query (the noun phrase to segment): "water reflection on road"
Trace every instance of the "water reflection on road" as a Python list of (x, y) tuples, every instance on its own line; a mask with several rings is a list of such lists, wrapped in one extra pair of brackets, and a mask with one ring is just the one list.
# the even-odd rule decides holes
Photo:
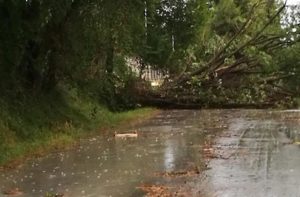
[[(144, 194), (138, 187), (145, 184), (168, 185), (174, 193), (179, 187), (182, 195), (193, 196), (300, 196), (299, 183), (300, 185), (300, 151), (297, 144), (300, 131), (300, 112), (296, 111), (238, 110), (172, 110), (165, 111), (148, 121), (133, 128), (124, 128), (125, 133), (128, 129), (138, 130), (138, 138), (116, 138), (112, 135), (104, 135), (90, 139), (82, 140), (79, 147), (70, 151), (52, 154), (42, 158), (28, 162), (18, 169), (0, 173), (0, 190), (5, 191), (15, 188), (20, 188), (23, 197), (36, 196), (44, 196), (48, 193), (57, 193), (62, 194), (66, 197), (101, 196), (143, 196)], [(157, 172), (177, 172), (196, 168), (202, 170), (207, 169), (200, 174), (196, 173), (192, 176), (172, 177), (157, 176)], [(204, 149), (211, 150), (214, 155), (208, 157), (203, 151)], [(216, 139), (213, 143), (211, 138), (216, 135)], [(0, 197), (6, 196), (0, 192)]]

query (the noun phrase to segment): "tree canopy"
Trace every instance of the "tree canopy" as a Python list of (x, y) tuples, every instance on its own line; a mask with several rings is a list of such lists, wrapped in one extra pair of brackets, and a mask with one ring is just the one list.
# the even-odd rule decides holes
[[(293, 99), (299, 95), (300, 68), (299, 61), (299, 6), (287, 7), (285, 2), (277, 0), (227, 0), (221, 1), (213, 0), (78, 0), (0, 0), (0, 76), (1, 88), (5, 94), (18, 94), (15, 92), (44, 92), (54, 89), (61, 83), (83, 84), (98, 87), (97, 95), (108, 102), (118, 98), (116, 102), (108, 103), (112, 106), (134, 97), (134, 92), (128, 92), (137, 76), (129, 70), (125, 60), (128, 57), (138, 57), (142, 65), (150, 64), (154, 68), (170, 74), (163, 86), (156, 92), (148, 91), (149, 99), (161, 99), (177, 103), (196, 103), (200, 105), (238, 103), (292, 103)], [(128, 96), (120, 102), (120, 94)]]

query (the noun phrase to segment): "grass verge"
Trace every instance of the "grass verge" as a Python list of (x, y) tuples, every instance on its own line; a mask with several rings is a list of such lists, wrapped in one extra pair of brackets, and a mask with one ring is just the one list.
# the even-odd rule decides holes
[(102, 105), (97, 100), (81, 95), (79, 90), (75, 89), (61, 88), (59, 92), (53, 92), (50, 94), (36, 97), (32, 96), (25, 97), (21, 99), (17, 98), (13, 99), (10, 97), (0, 97), (0, 130), (0, 169), (12, 168), (23, 162), (27, 158), (38, 156), (57, 150), (61, 150), (72, 147), (81, 138), (99, 134), (105, 130), (111, 130), (134, 125), (135, 123), (152, 116), (157, 110), (148, 108), (144, 108), (123, 112), (112, 112)]

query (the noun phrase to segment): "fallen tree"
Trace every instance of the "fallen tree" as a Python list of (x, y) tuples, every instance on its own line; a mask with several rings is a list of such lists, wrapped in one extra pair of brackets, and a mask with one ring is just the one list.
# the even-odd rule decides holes
[[(300, 94), (288, 86), (288, 81), (294, 80), (300, 76), (299, 61), (294, 65), (289, 65), (288, 59), (283, 62), (278, 60), (277, 57), (282, 55), (283, 51), (296, 50), (300, 40), (300, 35), (299, 24), (293, 22), (289, 24), (283, 24), (282, 19), (286, 10), (286, 2), (274, 10), (273, 14), (268, 13), (269, 15), (265, 21), (260, 18), (267, 13), (257, 14), (265, 5), (265, 1), (261, 1), (253, 4), (246, 15), (243, 23), (233, 31), (230, 37), (223, 38), (227, 42), (212, 54), (209, 58), (188, 62), (182, 72), (167, 79), (162, 87), (154, 91), (150, 90), (142, 91), (138, 96), (140, 102), (148, 105), (175, 106), (182, 108), (191, 108), (207, 106), (249, 107), (267, 107), (279, 105), (292, 105), (293, 98)], [(289, 67), (289, 69), (283, 69), (284, 66), (278, 67), (279, 63)], [(196, 62), (197, 66), (193, 66)]]

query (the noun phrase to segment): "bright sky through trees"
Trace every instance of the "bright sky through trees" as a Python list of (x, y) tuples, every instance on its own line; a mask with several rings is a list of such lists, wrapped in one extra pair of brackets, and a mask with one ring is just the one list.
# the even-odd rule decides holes
[(287, 3), (289, 5), (291, 5), (300, 4), (300, 0), (288, 0)]

